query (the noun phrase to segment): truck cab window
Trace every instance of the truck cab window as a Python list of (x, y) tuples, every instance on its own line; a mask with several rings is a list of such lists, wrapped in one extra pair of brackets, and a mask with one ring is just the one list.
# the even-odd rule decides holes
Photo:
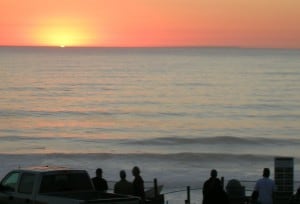
[(13, 172), (11, 173), (4, 178), (1, 183), (2, 185), (5, 189), (5, 190), (13, 192), (14, 191), (16, 191), (16, 188), (17, 184), (20, 174), (19, 172)]
[(86, 191), (93, 190), (93, 188), (90, 179), (87, 174), (75, 173), (64, 173), (66, 174), (46, 175), (44, 176), (42, 180), (40, 189), (40, 193), (50, 193), (54, 192), (71, 191)]
[(18, 192), (26, 194), (32, 194), (33, 190), (34, 184), (35, 175), (34, 174), (26, 173), (21, 175), (20, 183), (19, 187)]

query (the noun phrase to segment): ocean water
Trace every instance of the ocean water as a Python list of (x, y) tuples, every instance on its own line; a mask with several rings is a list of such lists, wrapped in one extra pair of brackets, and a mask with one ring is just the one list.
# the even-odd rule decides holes
[[(166, 192), (189, 185), (193, 188), (200, 188), (209, 175), (210, 169), (216, 168), (225, 181), (234, 178), (241, 180), (255, 180), (261, 177), (262, 168), (269, 167), (273, 173), (274, 157), (281, 156), (295, 157), (295, 180), (300, 179), (300, 50), (222, 48), (43, 48), (1, 47), (0, 55), (0, 177), (4, 176), (7, 171), (24, 166), (41, 165), (54, 165), (85, 169), (93, 176), (96, 168), (101, 167), (107, 180), (111, 181), (111, 187), (118, 178), (118, 172), (122, 169), (127, 170), (128, 180), (132, 179), (130, 171), (133, 166), (138, 165), (141, 169), (144, 180), (149, 181), (156, 177)], [(199, 192), (194, 195), (194, 203), (200, 203)], [(170, 203), (178, 198), (169, 193)]]

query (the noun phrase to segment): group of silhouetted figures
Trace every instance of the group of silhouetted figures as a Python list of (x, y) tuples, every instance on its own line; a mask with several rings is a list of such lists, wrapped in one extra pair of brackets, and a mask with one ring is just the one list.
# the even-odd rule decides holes
[[(125, 170), (121, 170), (120, 173), (120, 180), (114, 184), (114, 193), (125, 195), (131, 195), (135, 196), (140, 197), (143, 202), (145, 199), (144, 183), (143, 179), (140, 174), (140, 170), (139, 167), (135, 166), (132, 170), (132, 174), (134, 178), (133, 182), (129, 182), (126, 178), (126, 174)], [(99, 191), (106, 192), (108, 189), (107, 181), (104, 179), (102, 175), (103, 173), (101, 168), (96, 169), (96, 177), (92, 178), (92, 181), (96, 190)]]
[[(210, 178), (204, 183), (203, 188), (203, 204), (243, 204), (246, 202), (243, 192), (238, 190), (241, 186), (237, 180), (232, 180), (231, 189), (230, 188), (229, 183), (226, 188), (227, 192), (226, 193), (224, 189), (221, 180), (217, 178), (217, 172), (214, 168), (211, 172)], [(276, 190), (275, 182), (269, 178), (270, 174), (269, 168), (263, 168), (263, 177), (256, 181), (254, 189), (250, 198), (247, 202), (251, 204), (273, 204), (274, 193)], [(286, 203), (291, 204), (300, 204), (300, 187), (297, 191)], [(231, 195), (235, 193), (240, 194), (240, 199), (236, 199), (237, 197)], [(233, 186), (233, 191), (232, 189)]]
[[(202, 204), (228, 204), (245, 203), (245, 200), (236, 201), (232, 201), (230, 195), (233, 192), (230, 192), (230, 188), (227, 188), (227, 192), (224, 190), (222, 182), (217, 176), (218, 175), (217, 170), (213, 169), (210, 173), (210, 178), (206, 180), (203, 186), (203, 200)], [(141, 201), (145, 201), (144, 182), (140, 174), (140, 170), (136, 165), (132, 170), (132, 174), (134, 177), (133, 183), (126, 180), (126, 172), (123, 170), (120, 171), (120, 181), (116, 182), (114, 186), (114, 193), (126, 195), (131, 195), (140, 197)], [(276, 190), (275, 182), (269, 178), (270, 174), (269, 168), (263, 168), (263, 177), (256, 182), (253, 192), (249, 201), (249, 203), (254, 204), (273, 204), (273, 195)], [(107, 181), (102, 177), (102, 169), (98, 168), (96, 171), (96, 176), (92, 180), (96, 190), (106, 192), (108, 189)], [(291, 204), (300, 204), (300, 188), (296, 192), (290, 199), (288, 203)], [(236, 183), (232, 182), (234, 188), (238, 187)], [(237, 193), (236, 189), (233, 190)]]

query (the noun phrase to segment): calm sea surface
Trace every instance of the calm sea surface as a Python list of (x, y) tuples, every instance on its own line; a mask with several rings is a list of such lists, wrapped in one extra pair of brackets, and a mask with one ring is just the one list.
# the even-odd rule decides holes
[(0, 175), (4, 175), (9, 169), (31, 165), (63, 165), (88, 169), (92, 175), (96, 167), (102, 167), (108, 180), (118, 180), (118, 173), (121, 168), (129, 172), (133, 165), (140, 166), (146, 181), (156, 177), (167, 186), (198, 185), (208, 177), (210, 168), (218, 168), (219, 174), (228, 178), (255, 179), (261, 176), (261, 168), (266, 167), (273, 169), (273, 160), (275, 156), (290, 156), (295, 158), (295, 175), (299, 178), (300, 160), (300, 50), (245, 49), (231, 48), (154, 48), (148, 49), (102, 48), (13, 48), (1, 47), (0, 55)]

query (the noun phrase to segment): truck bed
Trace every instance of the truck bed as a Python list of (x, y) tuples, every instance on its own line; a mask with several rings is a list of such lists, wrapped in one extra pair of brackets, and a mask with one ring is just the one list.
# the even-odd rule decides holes
[(103, 193), (95, 191), (91, 192), (90, 191), (88, 192), (67, 192), (49, 193), (42, 194), (44, 195), (64, 198), (67, 198), (79, 200), (86, 201), (89, 203), (99, 203), (100, 200), (101, 202), (102, 203), (113, 202), (132, 203), (137, 203), (138, 200), (139, 202), (139, 198), (135, 197), (131, 197), (119, 195), (117, 194)]

